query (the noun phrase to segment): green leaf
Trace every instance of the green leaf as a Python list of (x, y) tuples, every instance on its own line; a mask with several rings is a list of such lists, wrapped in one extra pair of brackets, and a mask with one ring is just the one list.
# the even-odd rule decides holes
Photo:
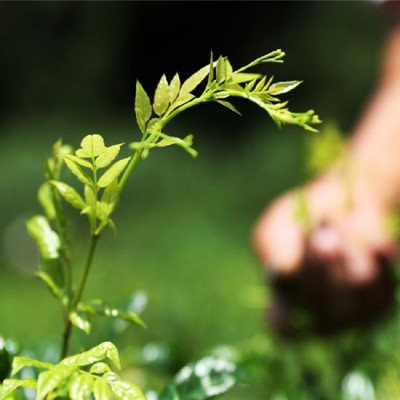
[(114, 395), (117, 399), (126, 400), (146, 400), (140, 388), (136, 386), (126, 382), (121, 381), (117, 375), (112, 372), (104, 374), (104, 377), (108, 382)]
[(102, 362), (98, 362), (94, 364), (93, 364), (90, 369), (89, 371), (91, 374), (102, 375), (107, 372), (109, 372), (111, 371), (110, 366), (106, 363)]
[(205, 357), (197, 362), (187, 365), (178, 373), (173, 382), (176, 390), (176, 396), (172, 388), (167, 389), (176, 397), (167, 397), (172, 395), (167, 393), (162, 395), (160, 400), (179, 399), (187, 399), (205, 400), (211, 397), (217, 396), (227, 392), (236, 384), (236, 366), (230, 361), (215, 357)]
[(102, 136), (98, 134), (92, 134), (85, 136), (81, 142), (81, 148), (76, 151), (75, 153), (78, 157), (83, 158), (94, 158), (98, 156), (105, 151), (106, 147), (105, 148), (104, 140)]
[(218, 100), (217, 102), (230, 110), (241, 116), (243, 115), (229, 102), (221, 100)]
[(36, 274), (46, 285), (54, 296), (58, 299), (61, 300), (64, 298), (62, 288), (59, 287), (49, 274), (44, 271), (38, 271)]
[(135, 109), (137, 123), (142, 133), (145, 133), (146, 129), (146, 123), (150, 120), (152, 113), (152, 108), (150, 100), (147, 94), (142, 86), (138, 80), (136, 83)]
[(210, 65), (207, 65), (202, 68), (189, 77), (182, 85), (180, 92), (180, 96), (187, 94), (191, 92), (208, 76), (210, 69)]
[(74, 207), (78, 209), (83, 209), (87, 206), (85, 202), (79, 194), (74, 188), (63, 182), (55, 181), (51, 181), (50, 183), (56, 188), (58, 192), (64, 199), (66, 201)]
[(46, 215), (49, 220), (54, 220), (56, 217), (56, 210), (54, 204), (53, 197), (53, 193), (50, 184), (46, 182), (40, 186), (38, 193), (38, 200), (40, 204), (44, 210)]
[(182, 400), (182, 398), (180, 397), (176, 387), (172, 384), (169, 384), (162, 392), (158, 400)]
[(80, 182), (86, 185), (91, 185), (93, 184), (91, 180), (82, 170), (77, 163), (73, 161), (74, 160), (68, 158), (64, 158), (64, 161), (69, 170), (75, 175)]
[(109, 384), (104, 380), (100, 378), (99, 378), (95, 380), (95, 381), (93, 389), (93, 393), (95, 400), (109, 400), (111, 397), (111, 390)]
[(97, 183), (98, 187), (103, 188), (111, 184), (122, 172), (130, 161), (131, 157), (127, 157), (118, 161), (115, 163), (102, 175)]
[(20, 370), (26, 367), (34, 367), (40, 369), (50, 369), (55, 365), (48, 363), (33, 359), (28, 357), (17, 356), (13, 358), (11, 376), (15, 376)]
[(169, 112), (187, 103), (195, 97), (193, 94), (187, 93), (185, 94), (180, 94), (173, 104), (171, 106)]
[(91, 163), (85, 159), (83, 158), (81, 158), (75, 155), (68, 154), (63, 156), (62, 157), (63, 160), (68, 159), (76, 163), (81, 166), (85, 167), (86, 168), (93, 169), (93, 167)]
[(225, 57), (220, 56), (216, 64), (216, 79), (218, 83), (221, 83), (229, 80), (232, 74), (232, 67), (228, 59)]
[(75, 371), (76, 369), (67, 365), (63, 364), (58, 364), (49, 370), (40, 374), (38, 379), (37, 392), (36, 400), (43, 400), (62, 384), (66, 382)]
[(141, 326), (145, 328), (146, 326), (140, 317), (135, 313), (118, 309), (113, 307), (101, 300), (93, 300), (86, 303), (80, 303), (78, 307), (79, 310), (89, 313), (94, 316), (101, 317), (106, 317), (119, 318), (128, 322), (136, 324)]
[(170, 94), (170, 89), (165, 74), (161, 77), (161, 78), (159, 82), (155, 91), (153, 106), (153, 109), (156, 114), (160, 116), (164, 114), (167, 109), (169, 104)]
[(170, 83), (169, 88), (169, 102), (172, 104), (178, 96), (180, 88), (180, 79), (178, 74), (175, 74), (173, 78)]
[(87, 316), (82, 313), (79, 313), (75, 311), (71, 311), (69, 315), (69, 319), (74, 326), (83, 331), (87, 334), (89, 334), (91, 329), (91, 325), (88, 319), (87, 320)]
[(10, 397), (15, 391), (16, 390), (21, 387), (36, 388), (37, 384), (35, 380), (33, 379), (5, 379), (1, 388), (0, 393), (0, 398), (6, 400), (11, 400), (16, 398), (14, 397)]
[(231, 81), (238, 84), (243, 83), (252, 82), (252, 81), (260, 79), (262, 76), (261, 74), (253, 73), (233, 73), (231, 77)]
[(262, 91), (266, 83), (266, 76), (263, 76), (258, 82), (255, 88), (254, 88), (253, 92), (258, 92)]
[(38, 215), (31, 218), (27, 221), (27, 227), (28, 231), (36, 243), (40, 254), (44, 259), (59, 259), (60, 240), (58, 234), (52, 230), (48, 221), (44, 216)]
[(301, 81), (286, 81), (282, 82), (279, 82), (275, 83), (270, 86), (268, 91), (272, 96), (286, 93), (292, 90), (302, 83)]
[(158, 147), (166, 147), (172, 145), (177, 145), (181, 147), (188, 152), (191, 156), (196, 157), (198, 154), (196, 150), (192, 148), (193, 140), (193, 135), (189, 135), (182, 139), (178, 137), (170, 136), (162, 133), (159, 135), (163, 138), (160, 141), (155, 144)]
[(89, 365), (102, 361), (107, 358), (119, 369), (121, 368), (118, 351), (114, 344), (110, 342), (104, 342), (85, 352), (65, 358), (59, 363), (66, 365), (77, 368), (78, 367)]
[(121, 148), (122, 144), (117, 144), (106, 148), (106, 150), (98, 156), (95, 162), (96, 167), (98, 168), (102, 168), (106, 167), (112, 163), (119, 153)]
[(73, 378), (70, 386), (69, 393), (71, 400), (87, 400), (92, 392), (94, 383), (94, 379), (91, 375), (87, 374), (80, 374)]

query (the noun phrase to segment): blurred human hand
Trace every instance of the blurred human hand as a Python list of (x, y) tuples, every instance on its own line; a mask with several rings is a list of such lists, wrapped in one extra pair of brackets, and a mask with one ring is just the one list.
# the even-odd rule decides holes
[(273, 303), (268, 313), (269, 320), (278, 331), (285, 334), (290, 334), (303, 328), (302, 323), (296, 321), (296, 310), (305, 310), (309, 316), (308, 327), (319, 333), (333, 333), (348, 327), (369, 324), (382, 314), (392, 302), (394, 294), (394, 284), (391, 266), (397, 254), (397, 248), (394, 236), (387, 229), (387, 220), (390, 210), (367, 180), (359, 180), (346, 188), (334, 173), (328, 173), (303, 188), (302, 195), (308, 209), (309, 226), (305, 227), (296, 212), (298, 205), (298, 198), (295, 193), (287, 193), (273, 202), (258, 220), (254, 230), (254, 246), (262, 263), (272, 277), (272, 286), (275, 292)]

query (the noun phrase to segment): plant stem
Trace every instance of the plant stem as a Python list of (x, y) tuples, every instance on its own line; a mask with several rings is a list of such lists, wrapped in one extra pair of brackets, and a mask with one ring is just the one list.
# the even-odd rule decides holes
[(72, 304), (72, 308), (76, 308), (82, 297), (85, 286), (90, 269), (94, 254), (99, 237), (99, 235), (97, 234), (91, 234), (90, 239), (89, 247), (85, 264), (83, 273), (80, 282), (75, 298)]
[(69, 313), (76, 309), (82, 297), (84, 289), (86, 285), (87, 279), (90, 269), (95, 251), (97, 243), (98, 243), (99, 235), (95, 234), (91, 234), (88, 252), (82, 275), (76, 295), (67, 308), (67, 312), (65, 318), (65, 322), (62, 343), (61, 354), (61, 358), (65, 358), (68, 353), (69, 343), (72, 331), (72, 324), (69, 318)]

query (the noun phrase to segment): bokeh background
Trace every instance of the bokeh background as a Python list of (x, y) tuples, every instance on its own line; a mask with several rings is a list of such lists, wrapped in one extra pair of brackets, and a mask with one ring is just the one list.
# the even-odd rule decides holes
[[(58, 306), (35, 276), (36, 252), (25, 230), (25, 219), (40, 211), (35, 192), (42, 181), (44, 161), (58, 137), (77, 147), (81, 137), (89, 133), (101, 133), (109, 144), (135, 141), (139, 135), (133, 111), (135, 82), (138, 78), (151, 93), (163, 73), (170, 79), (177, 71), (183, 79), (207, 63), (211, 52), (228, 56), (235, 68), (279, 47), (286, 52), (285, 63), (266, 66), (264, 72), (278, 80), (303, 80), (303, 84), (288, 96), (292, 110), (315, 109), (325, 123), (335, 123), (344, 134), (350, 133), (376, 82), (383, 42), (391, 27), (390, 19), (376, 3), (364, 1), (168, 2), (0, 2), (0, 179), (1, 197), (0, 220), (0, 333), (29, 347), (59, 341), (61, 326)], [(245, 116), (240, 117), (211, 103), (189, 111), (169, 127), (171, 134), (194, 134), (199, 156), (195, 161), (179, 149), (170, 148), (154, 151), (147, 160), (139, 165), (127, 188), (115, 220), (118, 230), (116, 238), (109, 232), (102, 238), (86, 296), (101, 297), (115, 303), (126, 301), (132, 293), (142, 291), (148, 295), (148, 305), (142, 316), (149, 329), (129, 328), (119, 339), (113, 338), (108, 326), (98, 323), (92, 336), (74, 335), (74, 346), (91, 345), (108, 335), (125, 346), (141, 346), (148, 342), (165, 343), (175, 350), (178, 365), (199, 357), (220, 344), (238, 345), (258, 338), (266, 369), (246, 394), (226, 398), (338, 399), (343, 377), (356, 365), (369, 365), (379, 352), (372, 353), (371, 342), (377, 343), (387, 332), (381, 327), (362, 335), (355, 335), (333, 341), (313, 339), (296, 345), (277, 342), (264, 323), (264, 309), (269, 297), (264, 274), (251, 247), (250, 234), (252, 226), (263, 209), (275, 196), (304, 181), (305, 146), (310, 134), (289, 126), (279, 130), (263, 111), (240, 101), (235, 103)], [(71, 209), (71, 238), (78, 246), (75, 257), (79, 262), (87, 231), (87, 225)], [(375, 370), (366, 368), (372, 380)]]

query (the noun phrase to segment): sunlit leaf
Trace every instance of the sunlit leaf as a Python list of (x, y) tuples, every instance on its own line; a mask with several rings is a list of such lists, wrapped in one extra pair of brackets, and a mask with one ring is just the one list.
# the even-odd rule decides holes
[(85, 174), (77, 163), (72, 160), (68, 158), (64, 158), (64, 161), (69, 170), (77, 177), (79, 181), (86, 185), (92, 185), (92, 182), (90, 178)]
[(137, 123), (142, 133), (144, 133), (146, 129), (146, 123), (150, 120), (152, 113), (152, 108), (150, 99), (146, 92), (138, 80), (136, 83), (135, 109)]
[(95, 162), (96, 167), (98, 168), (102, 168), (106, 167), (112, 163), (119, 153), (121, 148), (122, 144), (117, 144), (106, 148), (106, 150), (98, 156)]
[(118, 161), (115, 163), (102, 175), (97, 183), (98, 187), (103, 188), (111, 184), (123, 171), (129, 162), (131, 157), (127, 157)]
[(75, 371), (75, 368), (69, 366), (64, 364), (58, 364), (51, 369), (47, 371), (40, 374), (38, 379), (37, 392), (37, 400), (42, 400), (46, 399), (48, 395), (60, 385), (66, 381)]
[(261, 74), (251, 73), (233, 73), (231, 77), (231, 81), (234, 83), (241, 83), (252, 82), (252, 81), (260, 79), (262, 75)]
[(191, 92), (208, 76), (210, 69), (210, 65), (207, 65), (202, 68), (189, 77), (182, 85), (180, 92), (180, 96), (187, 94)]
[(97, 362), (102, 361), (107, 358), (119, 369), (121, 368), (120, 364), (118, 351), (114, 344), (110, 342), (104, 342), (89, 350), (79, 354), (72, 356), (66, 358), (61, 361), (61, 364), (68, 365), (72, 367), (79, 367), (93, 364)]
[(51, 181), (50, 183), (56, 188), (58, 192), (64, 199), (67, 202), (77, 209), (82, 209), (86, 207), (86, 203), (85, 202), (80, 195), (74, 188), (63, 182), (55, 181)]
[(169, 104), (170, 94), (170, 89), (165, 74), (161, 77), (161, 78), (156, 88), (154, 96), (153, 109), (156, 114), (160, 116), (164, 114), (167, 109)]
[(102, 375), (107, 372), (111, 371), (110, 367), (107, 363), (101, 362), (97, 362), (91, 366), (89, 372), (92, 374)]
[(123, 400), (146, 400), (140, 388), (130, 383), (121, 381), (117, 375), (111, 372), (104, 374), (104, 377), (108, 382), (115, 397), (115, 398)]
[(35, 241), (38, 247), (40, 255), (45, 259), (56, 259), (59, 257), (60, 241), (58, 234), (52, 229), (47, 219), (43, 216), (38, 215), (31, 218), (27, 221), (27, 227), (28, 231), (32, 237)]
[(134, 323), (143, 327), (147, 327), (146, 326), (139, 316), (133, 312), (121, 310), (113, 307), (101, 300), (92, 300), (92, 301), (79, 304), (79, 310), (89, 313), (94, 316), (101, 317), (109, 317), (118, 318), (126, 321), (132, 323)]
[(54, 365), (50, 363), (44, 362), (27, 357), (20, 356), (16, 356), (13, 360), (12, 367), (11, 376), (13, 376), (17, 374), (20, 370), (26, 367), (34, 367), (40, 369), (51, 369)]
[(230, 361), (224, 359), (213, 357), (205, 357), (197, 362), (189, 364), (179, 371), (174, 380), (172, 385), (166, 388), (165, 392), (162, 393), (160, 400), (190, 399), (203, 400), (222, 394), (230, 390), (236, 383), (236, 366)]
[(71, 400), (84, 400), (88, 399), (93, 389), (94, 379), (91, 375), (87, 374), (80, 374), (73, 378), (69, 389), (69, 393)]
[(40, 186), (38, 193), (38, 200), (40, 204), (44, 210), (46, 215), (49, 220), (53, 220), (56, 216), (56, 210), (54, 204), (53, 197), (53, 193), (51, 187), (48, 182), (46, 182)]
[(302, 83), (301, 81), (287, 81), (283, 82), (278, 82), (271, 85), (268, 90), (270, 95), (278, 95), (286, 93), (292, 90)]
[(81, 313), (75, 312), (77, 311), (71, 311), (69, 315), (69, 319), (74, 326), (83, 331), (87, 334), (89, 334), (91, 329), (91, 325), (89, 321), (86, 316)]
[(90, 162), (83, 158), (77, 156), (75, 155), (70, 154), (62, 156), (63, 160), (68, 159), (78, 164), (79, 165), (89, 169), (92, 169), (92, 165)]
[(49, 289), (52, 294), (57, 298), (61, 300), (63, 299), (63, 292), (62, 290), (52, 278), (49, 274), (43, 271), (38, 271), (36, 274), (46, 285)]
[(169, 102), (171, 103), (175, 102), (174, 101), (177, 97), (179, 93), (180, 87), (180, 79), (178, 74), (175, 74), (169, 85)]
[(14, 392), (19, 388), (22, 387), (33, 388), (35, 389), (37, 385), (36, 381), (33, 379), (5, 379), (1, 388), (0, 386), (0, 399), (8, 400), (12, 400), (16, 399), (15, 397), (11, 397)]
[(81, 148), (74, 153), (79, 157), (84, 158), (94, 158), (98, 156), (105, 151), (106, 147), (105, 148), (104, 140), (102, 136), (98, 134), (92, 134), (85, 136), (81, 142)]
[(97, 380), (96, 378), (93, 388), (93, 393), (95, 400), (109, 400), (111, 397), (111, 390), (109, 384), (104, 380), (100, 378), (98, 378)]
[(185, 93), (187, 94), (180, 94), (171, 107), (169, 111), (177, 108), (187, 103), (195, 97), (194, 95), (190, 93)]
[(241, 116), (243, 115), (229, 102), (221, 100), (218, 100), (218, 103), (222, 105), (235, 113)]
[(216, 79), (218, 83), (221, 83), (226, 81), (229, 80), (232, 74), (232, 67), (228, 59), (225, 57), (220, 56), (216, 64), (215, 71), (216, 69)]

